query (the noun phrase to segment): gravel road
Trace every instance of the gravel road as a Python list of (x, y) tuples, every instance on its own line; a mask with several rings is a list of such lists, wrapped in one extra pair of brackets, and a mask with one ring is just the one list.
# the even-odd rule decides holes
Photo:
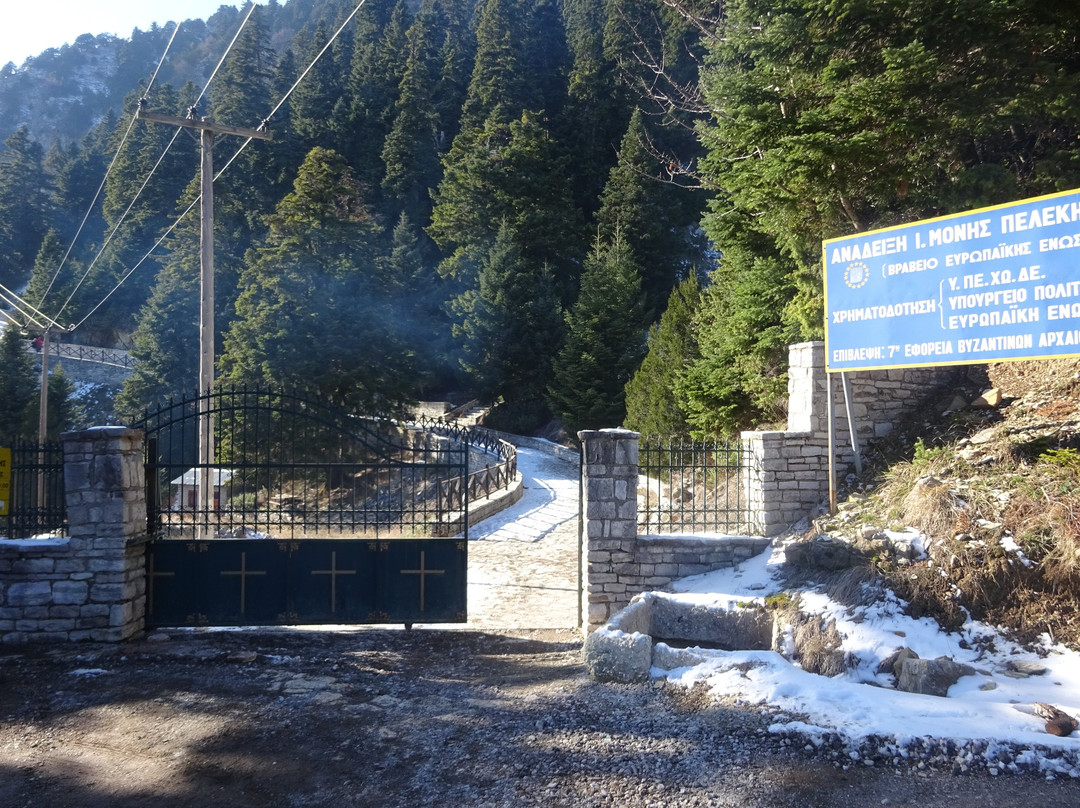
[(618, 686), (596, 684), (583, 673), (576, 622), (576, 509), (568, 499), (577, 492), (573, 466), (529, 458), (526, 497), (513, 513), (477, 532), (470, 546), (470, 622), (464, 629), (173, 631), (117, 646), (0, 647), (0, 807), (115, 808), (201, 806), (627, 806), (726, 806), (752, 808), (912, 805), (947, 808), (1037, 805), (1044, 808), (1080, 806), (1080, 782), (1032, 775), (992, 774), (984, 767), (962, 771), (953, 748), (918, 750), (903, 760), (888, 755), (854, 758), (842, 744), (815, 746), (768, 732), (775, 716), (753, 705), (717, 704), (702, 691), (661, 684)]
[(754, 707), (714, 704), (703, 693), (665, 685), (614, 686), (592, 683), (579, 667), (579, 638), (569, 631), (513, 631), (357, 630), (337, 632), (273, 631), (174, 633), (170, 639), (115, 647), (5, 650), (0, 655), (0, 805), (5, 806), (263, 806), (724, 806), (757, 807), (915, 805), (948, 808), (1026, 805), (1066, 808), (1080, 804), (1080, 786), (1075, 781), (977, 772), (954, 777), (951, 767), (854, 763), (829, 748), (806, 750), (804, 742), (768, 733), (771, 717)]

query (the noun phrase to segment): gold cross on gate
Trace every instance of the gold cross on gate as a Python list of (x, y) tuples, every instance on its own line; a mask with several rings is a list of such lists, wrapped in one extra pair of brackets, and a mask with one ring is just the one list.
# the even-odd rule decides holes
[(400, 574), (418, 574), (420, 582), (420, 613), (425, 612), (425, 587), (426, 575), (441, 575), (445, 573), (445, 570), (430, 570), (425, 568), (425, 551), (420, 551), (420, 562), (419, 569), (408, 570), (402, 569)]
[(355, 569), (351, 570), (339, 570), (336, 566), (336, 551), (332, 551), (331, 556), (331, 568), (328, 570), (313, 570), (310, 575), (329, 575), (331, 586), (331, 613), (336, 612), (336, 577), (339, 575), (354, 575), (358, 572)]
[(154, 557), (152, 553), (147, 553), (147, 612), (152, 615), (154, 611), (154, 581), (156, 577), (175, 577), (175, 572), (162, 572), (156, 571)]
[(240, 613), (244, 615), (246, 607), (246, 578), (249, 576), (263, 576), (267, 574), (266, 571), (250, 571), (246, 569), (246, 552), (241, 552), (241, 566), (240, 570), (232, 571), (221, 571), (220, 576), (240, 576)]

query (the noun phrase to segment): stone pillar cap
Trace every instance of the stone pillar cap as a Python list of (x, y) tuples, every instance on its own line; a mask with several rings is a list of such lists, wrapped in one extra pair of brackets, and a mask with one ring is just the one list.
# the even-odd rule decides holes
[(598, 430), (584, 430), (577, 433), (579, 440), (584, 440), (602, 436), (616, 438), (637, 439), (641, 437), (640, 433), (624, 428), (606, 428)]

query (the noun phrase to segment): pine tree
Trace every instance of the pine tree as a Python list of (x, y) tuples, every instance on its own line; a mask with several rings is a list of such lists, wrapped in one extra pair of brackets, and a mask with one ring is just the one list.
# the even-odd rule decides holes
[(69, 241), (74, 238), (85, 215), (87, 219), (81, 238), (85, 242), (90, 235), (100, 233), (105, 227), (100, 205), (90, 210), (90, 203), (106, 171), (110, 158), (109, 143), (116, 127), (116, 114), (110, 109), (104, 115), (99, 123), (85, 135), (79, 143), (70, 147), (70, 156), (56, 178), (52, 202), (55, 212), (54, 225), (63, 238)]
[(76, 389), (74, 384), (63, 370), (59, 363), (50, 369), (47, 385), (47, 396), (46, 441), (58, 441), (61, 434), (76, 427), (83, 415), (81, 407), (75, 397)]
[(620, 426), (625, 418), (625, 386), (640, 362), (644, 349), (645, 323), (643, 319), (639, 268), (627, 243), (616, 236), (614, 242), (605, 246), (598, 243), (585, 263), (578, 300), (567, 315), (567, 339), (555, 362), (553, 383), (549, 389), (548, 400), (553, 411), (573, 435), (579, 430)]
[(605, 240), (613, 240), (617, 233), (628, 242), (643, 269), (642, 285), (648, 319), (655, 320), (677, 280), (692, 271), (692, 250), (689, 241), (690, 225), (695, 219), (682, 220), (678, 218), (680, 204), (673, 194), (686, 192), (658, 181), (656, 160), (644, 149), (648, 136), (640, 110), (635, 109), (618, 153), (618, 163), (612, 168), (601, 198), (601, 205), (597, 218), (600, 236)]
[(579, 212), (573, 204), (567, 167), (559, 158), (549, 131), (531, 114), (525, 113), (520, 119), (504, 125), (494, 115), (471, 140), (461, 133), (446, 160), (444, 177), (436, 194), (429, 234), (448, 256), (440, 267), (440, 273), (472, 283), (470, 275), (490, 248), (503, 221), (520, 240), (519, 249), (530, 262), (547, 265), (554, 274), (563, 299), (571, 298), (575, 283), (584, 230)]
[(51, 300), (65, 300), (73, 284), (73, 279), (78, 273), (78, 263), (69, 259), (61, 277), (58, 273), (65, 256), (66, 248), (55, 229), (50, 228), (46, 234), (34, 262), (30, 282), (24, 295), (24, 299), (44, 312), (43, 303), (47, 291)]
[[(725, 238), (728, 247), (712, 275), (712, 284), (703, 294), (697, 317), (697, 337), (701, 354), (683, 376), (675, 391), (696, 433), (723, 439), (759, 423), (778, 420), (786, 403), (787, 345), (798, 340), (798, 333), (779, 316), (794, 294), (789, 262), (777, 254), (767, 235), (741, 242)], [(729, 224), (736, 228), (738, 216), (730, 217)]]
[(461, 114), (461, 136), (469, 136), (491, 119), (505, 123), (517, 116), (522, 109), (541, 110), (541, 97), (530, 82), (522, 51), (525, 35), (526, 8), (522, 0), (486, 0), (481, 9), (476, 32), (476, 54), (467, 95)]
[(441, 166), (439, 158), (439, 118), (433, 102), (432, 90), (437, 82), (438, 71), (436, 41), (438, 16), (426, 6), (421, 8), (408, 32), (408, 56), (398, 98), (394, 106), (393, 122), (384, 143), (381, 157), (386, 169), (382, 182), (383, 188), (396, 202), (398, 208), (414, 221), (427, 224), (431, 207), (430, 189), (436, 187), (441, 177)]
[(446, 150), (460, 132), (460, 116), (467, 94), (476, 52), (476, 40), (471, 24), (474, 5), (471, 0), (431, 0), (439, 16), (441, 29), (446, 33), (438, 54), (439, 76), (433, 95), (433, 108), (438, 117), (439, 147), (441, 152)]
[(534, 93), (521, 99), (526, 108), (542, 110), (548, 118), (553, 119), (561, 115), (567, 100), (568, 83), (571, 61), (561, 4), (558, 0), (532, 0), (521, 9), (527, 15), (521, 50), (522, 66)]
[(483, 259), (476, 288), (458, 297), (454, 308), (461, 320), (454, 327), (454, 334), (461, 339), (464, 356), (461, 364), (470, 374), (480, 394), (492, 401), (501, 399), (510, 404), (531, 404), (541, 401), (550, 378), (551, 361), (561, 341), (563, 331), (557, 294), (551, 273), (544, 264), (530, 261), (522, 254), (511, 226), (504, 221), (491, 249)]
[(294, 181), (294, 191), (283, 199), (269, 220), (270, 230), (265, 245), (249, 253), (241, 280), (242, 290), (237, 300), (237, 317), (226, 336), (222, 365), (224, 376), (231, 382), (270, 384), (304, 388), (326, 399), (360, 407), (398, 409), (409, 400), (415, 374), (409, 354), (386, 321), (394, 313), (384, 307), (371, 242), (379, 230), (363, 197), (362, 187), (339, 153), (317, 147), (310, 152)]
[[(115, 410), (127, 421), (133, 420), (159, 401), (184, 392), (198, 390), (200, 295), (200, 252), (198, 223), (192, 218), (183, 222), (168, 242), (169, 249), (155, 281), (151, 295), (139, 313), (132, 354), (135, 364), (132, 374), (128, 376), (115, 400)], [(223, 329), (230, 318), (216, 316), (216, 325)]]
[(441, 382), (450, 383), (452, 361), (451, 326), (446, 313), (446, 282), (440, 278), (434, 268), (435, 258), (432, 244), (413, 224), (406, 215), (402, 214), (393, 230), (390, 252), (380, 263), (382, 277), (381, 288), (387, 310), (386, 320), (400, 341), (416, 358), (415, 389), (420, 396), (433, 385)]
[(18, 326), (8, 321), (0, 336), (0, 446), (10, 446), (16, 437), (28, 438), (36, 435), (36, 404), (39, 385), (34, 369), (34, 361), (27, 351), (27, 339), (21, 334)]
[(620, 139), (625, 132), (631, 107), (617, 79), (615, 64), (603, 55), (604, 8), (594, 0), (569, 0), (566, 4), (567, 38), (572, 57), (572, 66), (568, 82), (568, 98), (564, 112), (557, 125), (560, 141), (573, 160), (575, 179), (574, 187), (575, 201), (590, 220), (598, 209), (600, 196), (609, 176), (610, 167), (614, 163)]
[(49, 191), (45, 183), (43, 167), (43, 149), (31, 139), (28, 129), (24, 124), (4, 141), (4, 150), (0, 152), (0, 283), (10, 288), (19, 287), (29, 279), (33, 262), (45, 234), (49, 211)]
[[(149, 272), (134, 279), (119, 283), (147, 254), (159, 236), (175, 220), (172, 215), (178, 193), (198, 171), (198, 147), (191, 137), (178, 136), (172, 127), (142, 122), (133, 127), (108, 176), (102, 203), (108, 241), (80, 275), (74, 296), (65, 308), (67, 318), (75, 323), (108, 296), (107, 303), (96, 311), (92, 323), (85, 327), (97, 344), (112, 344), (119, 334), (130, 333), (134, 327), (136, 313), (149, 297)], [(159, 85), (149, 102), (149, 108), (173, 114), (183, 114), (193, 101), (193, 85), (187, 85), (182, 95), (167, 85)], [(139, 101), (137, 94), (133, 93), (126, 98), (124, 119), (115, 135), (118, 143)]]
[(276, 66), (276, 57), (269, 45), (267, 29), (263, 21), (264, 10), (256, 6), (212, 84), (210, 114), (214, 120), (248, 128), (256, 128), (270, 109), (270, 82)]
[(320, 21), (312, 36), (298, 35), (293, 44), (300, 70), (306, 70), (314, 61), (314, 65), (290, 97), (290, 129), (305, 151), (315, 147), (331, 148), (337, 144), (331, 112), (343, 94), (342, 74), (337, 70), (329, 54), (315, 61), (330, 39), (330, 33), (325, 22)]
[(644, 435), (664, 437), (689, 436), (691, 429), (683, 404), (676, 392), (689, 368), (700, 356), (694, 319), (701, 295), (697, 275), (691, 275), (672, 291), (666, 308), (658, 324), (654, 324), (649, 330), (647, 354), (626, 387), (626, 418), (623, 425)]

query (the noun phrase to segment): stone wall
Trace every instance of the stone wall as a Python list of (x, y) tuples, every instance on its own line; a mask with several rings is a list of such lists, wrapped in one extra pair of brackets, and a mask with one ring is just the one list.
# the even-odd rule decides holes
[(639, 536), (637, 530), (638, 433), (615, 429), (581, 432), (583, 462), (582, 466), (585, 530), (582, 558), (582, 609), (587, 631), (602, 626), (637, 594), (666, 587), (677, 579), (732, 566), (761, 552), (771, 543), (768, 539), (739, 537)]
[[(794, 344), (789, 348), (788, 430), (743, 432), (744, 462), (743, 480), (750, 532), (766, 536), (775, 536), (808, 515), (828, 499), (828, 385), (832, 383), (835, 418), (835, 465), (840, 476), (853, 466), (854, 456), (849, 435), (849, 425), (840, 375), (826, 374), (824, 342)], [(966, 374), (966, 367), (897, 369), (848, 373), (852, 415), (860, 448), (889, 434), (905, 414), (948, 395), (948, 390)]]
[[(63, 343), (50, 345), (49, 358), (50, 369), (61, 364), (65, 374), (74, 384), (99, 384), (118, 388), (132, 374), (132, 368), (121, 364), (130, 365), (130, 357), (127, 351), (119, 349), (103, 349)], [(36, 359), (40, 360), (40, 353), (35, 352)]]
[(143, 468), (142, 431), (118, 427), (107, 427), (62, 435), (65, 455), (65, 480), (69, 538), (0, 541), (0, 643), (87, 640), (119, 642), (142, 632), (145, 607), (144, 537), (147, 526)]

